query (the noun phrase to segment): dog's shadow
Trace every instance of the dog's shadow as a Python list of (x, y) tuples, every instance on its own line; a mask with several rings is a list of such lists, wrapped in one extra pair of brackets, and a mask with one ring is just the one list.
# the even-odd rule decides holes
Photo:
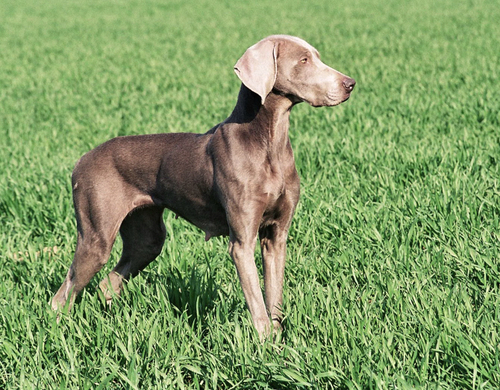
[[(204, 269), (195, 266), (184, 272), (175, 267), (171, 267), (168, 272), (160, 274), (156, 273), (149, 273), (146, 278), (145, 283), (152, 285), (162, 285), (161, 291), (165, 293), (166, 297), (159, 297), (159, 299), (167, 298), (168, 302), (176, 315), (186, 315), (191, 326), (196, 323), (201, 321), (201, 326), (205, 323), (204, 319), (223, 298), (214, 277), (208, 268)], [(228, 316), (237, 308), (236, 300), (228, 303), (227, 312)]]

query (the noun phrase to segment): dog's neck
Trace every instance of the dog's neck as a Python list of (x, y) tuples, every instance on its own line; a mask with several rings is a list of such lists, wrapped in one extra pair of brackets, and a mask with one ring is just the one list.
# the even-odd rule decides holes
[(242, 84), (240, 90), (237, 103), (232, 113), (225, 122), (227, 123), (252, 124), (249, 128), (254, 132), (260, 132), (256, 135), (270, 147), (278, 152), (283, 150), (286, 146), (288, 142), (289, 121), (290, 111), (294, 104), (289, 98), (273, 91), (266, 97), (264, 105), (261, 104), (261, 97)]

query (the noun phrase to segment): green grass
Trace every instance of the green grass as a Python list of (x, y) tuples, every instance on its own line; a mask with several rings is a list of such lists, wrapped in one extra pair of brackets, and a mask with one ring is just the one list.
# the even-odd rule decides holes
[[(495, 0), (473, 1), (291, 1), (217, 2), (145, 1), (1, 0), (0, 17), (0, 388), (45, 389), (196, 388), (211, 389), (271, 388), (354, 389), (495, 389), (500, 387), (500, 113), (500, 8)], [(48, 303), (65, 276), (75, 245), (75, 229), (69, 180), (74, 163), (82, 154), (113, 136), (174, 131), (204, 132), (230, 114), (240, 85), (231, 68), (246, 48), (268, 34), (283, 33), (301, 36), (319, 49), (325, 62), (358, 80), (350, 101), (333, 109), (297, 106), (292, 113), (290, 134), (302, 183), (302, 196), (290, 232), (284, 296), (285, 328), (281, 342), (259, 344), (227, 248), (227, 239), (217, 238), (205, 244), (202, 232), (166, 212), (167, 238), (163, 252), (155, 263), (129, 283), (124, 294), (110, 310), (106, 310), (96, 289), (98, 282), (119, 259), (119, 241), (106, 268), (83, 291), (72, 313), (57, 323)]]

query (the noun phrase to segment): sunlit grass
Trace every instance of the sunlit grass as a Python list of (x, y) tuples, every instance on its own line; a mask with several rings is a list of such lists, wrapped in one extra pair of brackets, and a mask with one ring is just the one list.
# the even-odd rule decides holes
[[(500, 382), (500, 271), (499, 267), (500, 145), (500, 9), (495, 1), (471, 2), (322, 1), (224, 2), (34, 1), (3, 0), (0, 6), (0, 295), (0, 388), (138, 388), (271, 388), (366, 389), (371, 388), (496, 389)], [(80, 295), (71, 315), (63, 315), (59, 323), (47, 304), (63, 280), (72, 258), (76, 236), (69, 179), (75, 162), (82, 154), (113, 136), (174, 131), (204, 132), (230, 114), (240, 85), (231, 68), (246, 48), (268, 34), (283, 33), (301, 36), (320, 50), (324, 62), (358, 80), (350, 101), (331, 110), (298, 105), (291, 114), (291, 137), (301, 181), (301, 199), (290, 232), (284, 295), (285, 327), (282, 340), (274, 344), (258, 342), (227, 248), (227, 239), (219, 238), (204, 242), (201, 231), (165, 212), (168, 236), (160, 258), (126, 286), (123, 296), (107, 310), (96, 285), (117, 261), (121, 245), (118, 241), (107, 266)]]

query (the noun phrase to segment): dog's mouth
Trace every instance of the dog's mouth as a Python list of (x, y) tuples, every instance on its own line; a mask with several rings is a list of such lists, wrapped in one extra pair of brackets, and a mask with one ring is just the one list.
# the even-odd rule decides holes
[(341, 102), (342, 103), (348, 100), (349, 99), (351, 94), (349, 93), (345, 95), (344, 98)]
[(346, 101), (350, 98), (351, 91), (343, 91), (333, 90), (316, 99), (307, 99), (303, 98), (300, 100), (306, 102), (313, 107), (331, 107), (336, 106)]
[(350, 98), (350, 91), (349, 93), (345, 93), (340, 95), (336, 93), (327, 93), (326, 96), (325, 100), (323, 103), (315, 104), (311, 104), (312, 106), (317, 107), (326, 106), (331, 107), (336, 106), (346, 101)]

